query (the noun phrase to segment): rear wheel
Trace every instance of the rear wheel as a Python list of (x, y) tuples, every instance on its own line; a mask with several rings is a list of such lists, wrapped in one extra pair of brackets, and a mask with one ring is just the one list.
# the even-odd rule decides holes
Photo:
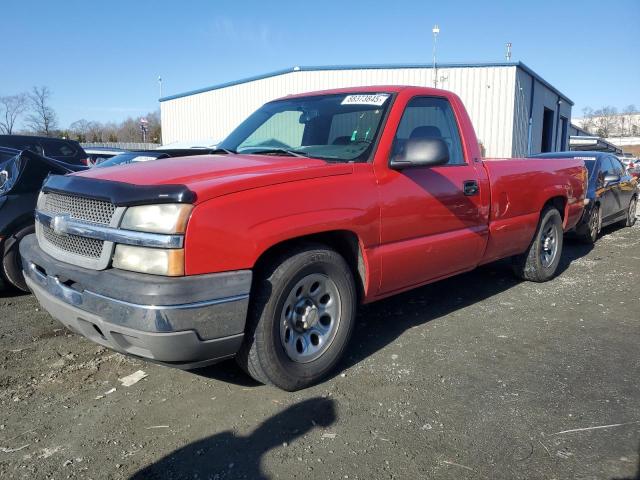
[(550, 280), (555, 274), (560, 261), (563, 244), (563, 232), (561, 215), (555, 207), (546, 207), (541, 214), (537, 230), (527, 251), (520, 255), (513, 257), (512, 261), (514, 273), (520, 278), (536, 282), (542, 282)]
[(25, 236), (34, 232), (34, 226), (30, 225), (21, 229), (6, 240), (2, 260), (2, 271), (4, 277), (10, 285), (22, 291), (29, 292), (23, 273), (21, 260), (19, 252), (19, 243)]
[(583, 225), (577, 232), (579, 238), (583, 241), (591, 244), (595, 243), (601, 230), (602, 226), (602, 220), (601, 213), (599, 205), (594, 205), (590, 213), (589, 219), (586, 225)]
[(263, 273), (257, 272), (252, 295), (252, 300), (244, 343), (237, 357), (237, 361), (242, 368), (257, 381), (291, 391), (307, 387), (323, 378), (335, 367), (345, 351), (354, 326), (356, 305), (356, 291), (352, 273), (345, 260), (337, 252), (319, 245), (307, 245), (275, 259), (265, 268)]
[(636, 220), (637, 198), (638, 197), (633, 197), (630, 203), (628, 208), (627, 213), (625, 224), (625, 226), (630, 227), (631, 227), (635, 224)]

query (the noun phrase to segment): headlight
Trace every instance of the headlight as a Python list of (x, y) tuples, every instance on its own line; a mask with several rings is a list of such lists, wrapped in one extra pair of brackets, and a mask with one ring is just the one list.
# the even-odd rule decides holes
[(124, 245), (119, 244), (115, 248), (115, 252), (113, 258), (113, 267), (131, 271), (158, 275), (171, 276), (180, 276), (184, 275), (184, 249), (162, 249), (141, 247)]
[(185, 233), (187, 222), (193, 206), (189, 204), (160, 204), (156, 205), (134, 206), (127, 209), (122, 220), (121, 228), (124, 229), (147, 232), (171, 234), (174, 233)]

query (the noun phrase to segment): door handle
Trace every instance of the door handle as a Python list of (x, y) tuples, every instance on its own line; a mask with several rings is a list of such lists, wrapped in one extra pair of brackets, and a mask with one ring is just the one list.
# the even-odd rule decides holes
[(463, 192), (465, 196), (473, 196), (478, 194), (479, 192), (479, 186), (477, 181), (475, 180), (467, 180), (463, 182)]

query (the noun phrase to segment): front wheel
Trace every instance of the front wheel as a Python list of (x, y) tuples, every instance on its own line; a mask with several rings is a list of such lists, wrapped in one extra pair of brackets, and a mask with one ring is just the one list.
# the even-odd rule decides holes
[(555, 207), (547, 207), (542, 211), (535, 235), (527, 251), (520, 255), (513, 257), (512, 261), (514, 273), (521, 279), (537, 282), (545, 282), (554, 277), (560, 261), (563, 244), (563, 231), (561, 215)]
[(22, 265), (19, 250), (19, 243), (28, 234), (34, 233), (35, 229), (34, 225), (30, 225), (21, 229), (6, 240), (4, 251), (1, 261), (2, 265), (2, 272), (5, 278), (10, 285), (24, 292), (29, 292), (22, 270)]
[(263, 271), (256, 274), (244, 343), (237, 357), (237, 362), (248, 374), (261, 383), (271, 384), (288, 391), (294, 391), (312, 385), (327, 375), (340, 360), (349, 342), (355, 321), (356, 303), (356, 291), (352, 272), (343, 257), (333, 250), (319, 245), (307, 245), (274, 259)]

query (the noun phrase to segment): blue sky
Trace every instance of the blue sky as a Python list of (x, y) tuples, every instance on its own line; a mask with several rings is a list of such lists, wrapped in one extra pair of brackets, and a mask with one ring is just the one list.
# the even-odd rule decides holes
[(0, 44), (0, 95), (18, 93), (36, 85), (47, 85), (53, 92), (53, 103), (63, 127), (80, 118), (105, 121), (140, 115), (158, 108), (158, 75), (162, 75), (164, 96), (297, 65), (323, 65), (377, 63), (427, 63), (431, 61), (432, 25), (438, 22), (441, 31), (438, 43), (439, 62), (482, 62), (503, 60), (505, 41), (513, 42), (513, 60), (521, 60), (575, 101), (574, 116), (578, 116), (586, 105), (596, 108), (609, 104), (621, 109), (631, 103), (640, 108), (640, 0), (563, 2), (559, 0), (513, 1), (396, 0), (392, 2), (334, 1), (215, 1), (113, 0), (107, 1), (1, 0), (3, 40)]

